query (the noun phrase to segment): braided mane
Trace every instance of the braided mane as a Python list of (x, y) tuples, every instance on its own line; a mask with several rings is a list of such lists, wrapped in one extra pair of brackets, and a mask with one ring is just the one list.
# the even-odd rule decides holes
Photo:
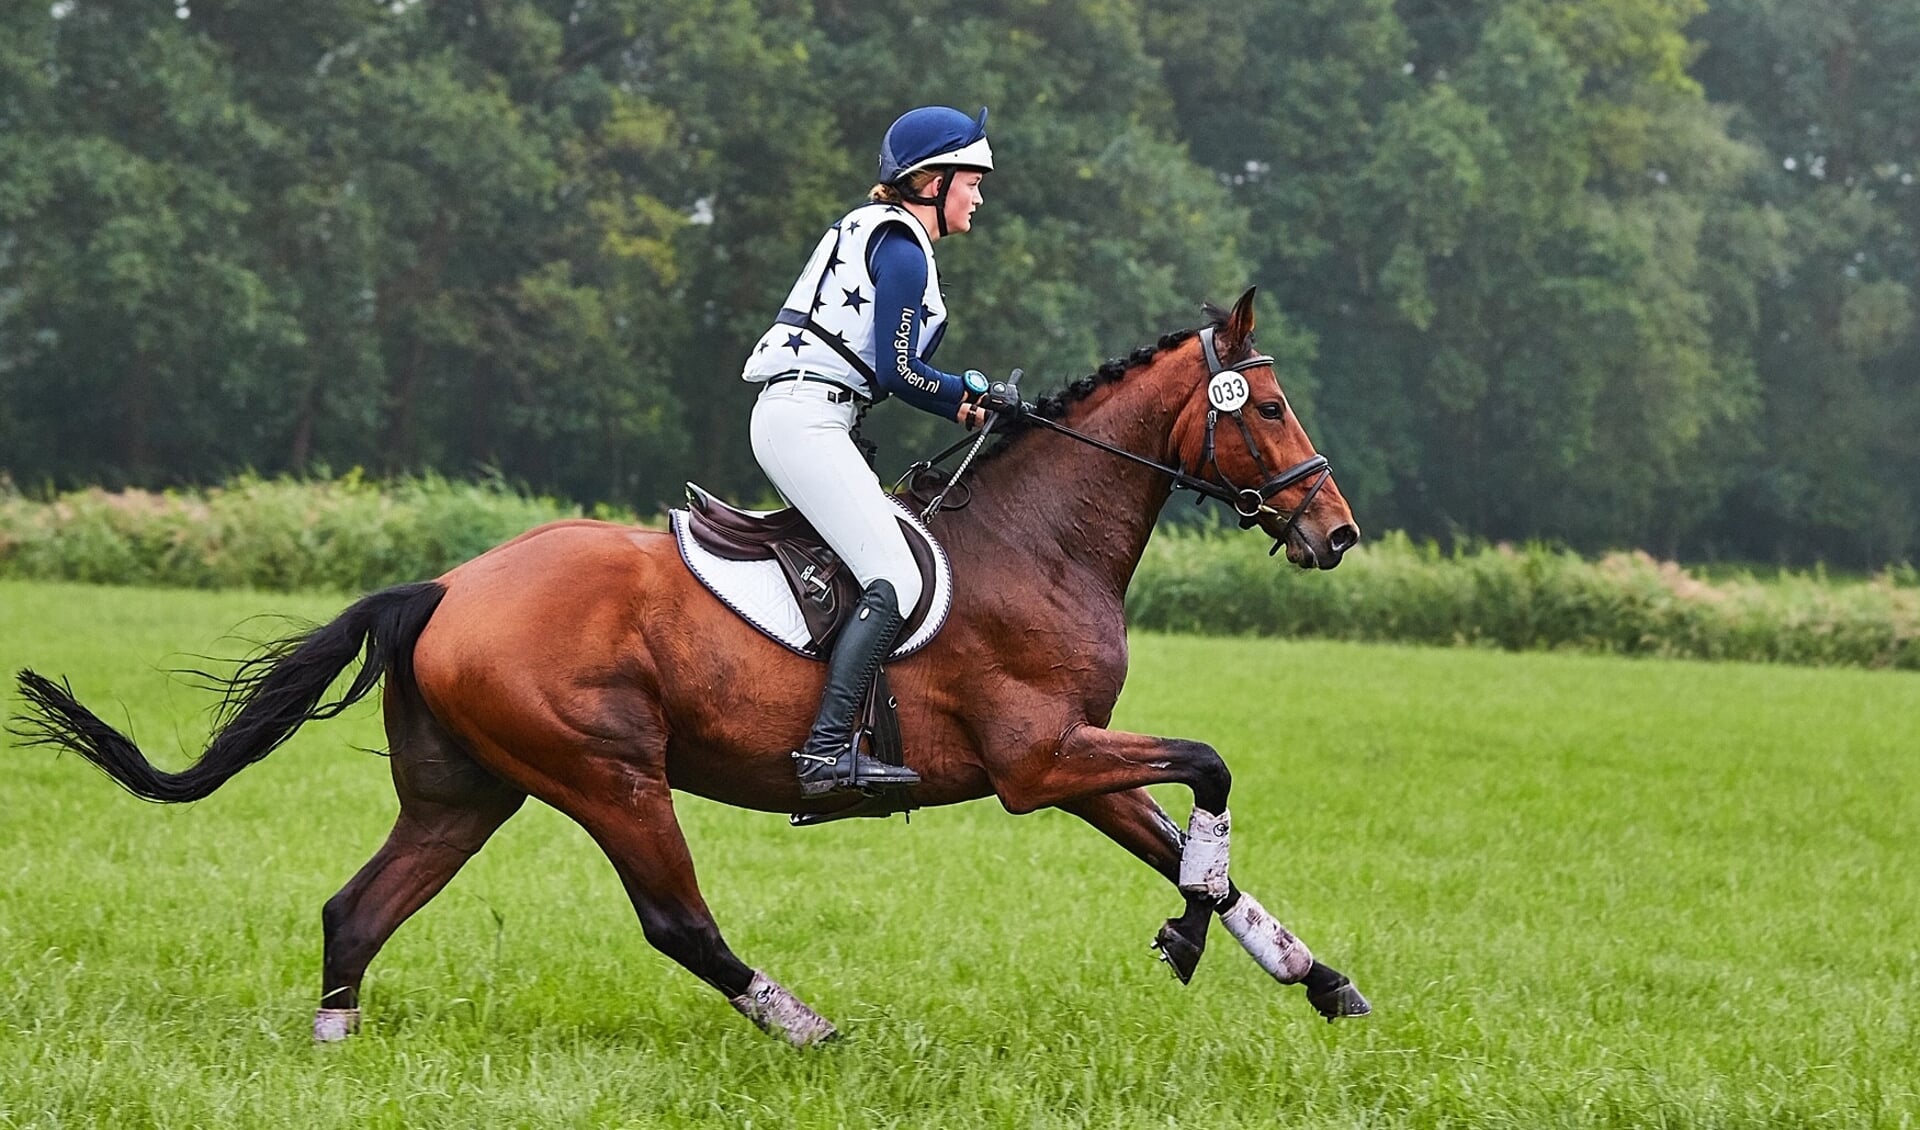
[[(1060, 392), (1040, 398), (1034, 405), (1035, 413), (1049, 419), (1059, 419), (1075, 404), (1085, 399), (1101, 386), (1119, 381), (1134, 369), (1148, 364), (1161, 353), (1181, 345), (1198, 333), (1198, 328), (1171, 332), (1164, 335), (1153, 345), (1139, 347), (1125, 357), (1108, 360), (1094, 373), (1075, 381)], [(1202, 305), (1208, 326), (1219, 327), (1226, 323), (1228, 312), (1210, 302)], [(1007, 434), (1017, 434), (1017, 428)]]
[(1139, 347), (1123, 358), (1108, 359), (1094, 373), (1073, 382), (1059, 392), (1042, 397), (1033, 404), (1035, 413), (1049, 419), (1059, 419), (1075, 404), (1087, 398), (1101, 386), (1121, 381), (1131, 370), (1147, 365), (1161, 353), (1178, 346), (1195, 335), (1196, 330), (1180, 330), (1163, 335), (1156, 344)]
[[(1166, 333), (1154, 344), (1137, 348), (1125, 357), (1107, 360), (1094, 373), (1073, 382), (1059, 392), (1042, 397), (1033, 404), (1034, 414), (1052, 420), (1057, 420), (1068, 414), (1072, 407), (1091, 396), (1100, 387), (1123, 380), (1132, 371), (1149, 364), (1162, 353), (1179, 346), (1196, 335), (1200, 329), (1188, 329)], [(982, 461), (1004, 452), (1014, 440), (1036, 428), (1023, 419), (1000, 433), (1001, 441), (982, 453)], [(1207, 326), (1220, 327), (1226, 323), (1228, 312), (1210, 302), (1203, 305)]]

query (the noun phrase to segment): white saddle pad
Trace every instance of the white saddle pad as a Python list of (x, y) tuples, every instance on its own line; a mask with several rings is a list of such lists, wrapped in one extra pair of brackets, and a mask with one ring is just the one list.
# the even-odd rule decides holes
[[(816, 659), (823, 658), (814, 647), (797, 603), (777, 561), (737, 561), (717, 556), (698, 544), (692, 536), (688, 513), (677, 508), (668, 512), (681, 557), (695, 577), (738, 615), (766, 635), (801, 655)], [(931, 606), (920, 627), (898, 642), (888, 661), (898, 660), (921, 649), (940, 632), (952, 605), (952, 573), (947, 555), (916, 515), (892, 499), (912, 533), (927, 544), (935, 565)]]

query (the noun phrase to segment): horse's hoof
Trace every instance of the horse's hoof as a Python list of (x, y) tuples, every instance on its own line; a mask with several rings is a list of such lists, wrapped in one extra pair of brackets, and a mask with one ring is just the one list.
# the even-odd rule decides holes
[(1344, 1017), (1357, 1017), (1369, 1015), (1372, 1007), (1349, 979), (1342, 977), (1338, 984), (1324, 992), (1317, 994), (1310, 991), (1308, 995), (1309, 1002), (1329, 1023)]
[(1169, 920), (1159, 930), (1151, 946), (1183, 985), (1189, 984), (1204, 951), (1194, 945), (1176, 930), (1174, 921)]

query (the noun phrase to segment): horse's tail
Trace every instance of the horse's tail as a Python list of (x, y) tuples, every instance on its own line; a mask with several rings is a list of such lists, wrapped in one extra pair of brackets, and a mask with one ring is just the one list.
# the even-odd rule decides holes
[[(265, 645), (255, 656), (242, 662), (232, 677), (211, 679), (224, 692), (213, 739), (197, 763), (182, 772), (168, 773), (153, 766), (132, 741), (77, 702), (68, 686), (23, 669), (18, 681), (29, 708), (16, 719), (14, 732), (29, 744), (55, 745), (77, 752), (134, 795), (151, 801), (172, 803), (201, 800), (247, 766), (266, 757), (307, 721), (333, 717), (371, 691), (383, 673), (391, 670), (396, 678), (410, 678), (413, 646), (446, 593), (439, 581), (400, 585), (363, 597), (327, 625)], [(364, 649), (365, 661), (341, 699), (322, 706), (321, 696)]]

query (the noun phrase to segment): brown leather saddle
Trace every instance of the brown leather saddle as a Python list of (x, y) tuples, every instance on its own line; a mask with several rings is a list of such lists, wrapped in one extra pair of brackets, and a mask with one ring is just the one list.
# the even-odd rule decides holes
[[(825, 653), (861, 594), (859, 581), (798, 510), (789, 508), (763, 514), (739, 509), (690, 482), (686, 484), (689, 534), (699, 545), (716, 556), (735, 561), (776, 561), (799, 607), (815, 650)], [(937, 568), (932, 551), (922, 534), (903, 517), (900, 524), (923, 580), (921, 599), (907, 615), (900, 639), (908, 639), (920, 628), (932, 607), (936, 590)]]

